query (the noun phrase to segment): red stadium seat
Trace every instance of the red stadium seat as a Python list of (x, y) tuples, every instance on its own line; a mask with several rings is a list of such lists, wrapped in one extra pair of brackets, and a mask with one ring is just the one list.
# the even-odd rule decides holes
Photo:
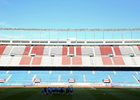
[(44, 50), (44, 46), (33, 46), (32, 52), (30, 53), (38, 55), (43, 55)]
[(24, 51), (23, 55), (28, 55), (30, 50), (30, 46), (26, 46), (25, 50)]
[(119, 46), (113, 46), (114, 50), (116, 55), (122, 55), (120, 50)]
[(62, 57), (62, 65), (70, 65), (70, 57)]
[(76, 51), (76, 55), (81, 55), (81, 46), (77, 46)]
[(102, 57), (103, 65), (112, 65), (112, 62), (110, 57)]
[(72, 65), (82, 65), (82, 57), (72, 57)]
[(18, 64), (21, 65), (29, 65), (31, 60), (31, 57), (27, 57), (23, 56), (21, 59), (20, 63)]
[(100, 46), (101, 55), (104, 55), (113, 54), (111, 47), (112, 46)]
[(63, 46), (62, 53), (62, 55), (67, 55), (67, 46)]
[(140, 46), (138, 46), (138, 47), (140, 51)]
[(41, 63), (42, 57), (34, 57), (32, 63), (32, 65), (40, 65)]
[(6, 47), (7, 46), (0, 46), (0, 55), (2, 55)]
[(74, 46), (70, 46), (69, 50), (69, 54), (74, 54)]
[(125, 65), (124, 61), (122, 57), (113, 57), (114, 64), (117, 65)]

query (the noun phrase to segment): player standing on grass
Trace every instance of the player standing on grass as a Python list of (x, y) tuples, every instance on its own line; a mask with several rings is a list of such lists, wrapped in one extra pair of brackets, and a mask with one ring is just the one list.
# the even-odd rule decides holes
[(46, 96), (47, 89), (46, 91), (46, 86), (44, 89), (45, 94)]
[(44, 93), (44, 88), (42, 88), (42, 96)]

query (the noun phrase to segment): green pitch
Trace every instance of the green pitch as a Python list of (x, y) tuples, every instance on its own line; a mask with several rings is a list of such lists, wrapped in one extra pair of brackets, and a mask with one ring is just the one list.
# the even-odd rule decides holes
[(67, 94), (62, 95), (58, 94), (46, 95), (42, 95), (41, 90), (41, 88), (29, 88), (25, 87), (21, 88), (16, 87), (18, 88), (0, 88), (0, 100), (140, 100), (140, 88), (74, 88), (74, 94), (72, 95), (65, 95)]

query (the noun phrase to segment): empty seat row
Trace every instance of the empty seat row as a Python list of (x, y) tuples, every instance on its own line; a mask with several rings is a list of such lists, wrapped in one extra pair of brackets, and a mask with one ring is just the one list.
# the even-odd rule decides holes
[[(136, 74), (135, 71), (116, 71), (117, 74), (113, 74), (115, 73), (111, 70), (95, 70), (93, 74), (92, 70), (74, 70), (73, 69), (72, 74), (70, 70), (54, 70), (50, 72), (49, 70), (43, 71), (42, 69), (41, 71), (37, 70), (31, 70), (29, 74), (27, 70), (10, 70), (8, 74), (4, 73), (0, 74), (0, 79), (7, 79), (9, 76), (9, 80), (8, 78), (7, 82), (31, 82), (35, 79), (34, 78), (38, 79), (39, 77), (41, 80), (41, 82), (68, 82), (68, 79), (72, 79), (71, 78), (76, 80), (76, 82), (102, 82), (103, 79), (109, 79), (109, 75), (113, 83), (123, 83), (121, 82), (130, 83), (137, 83), (137, 79), (138, 80), (140, 79), (140, 75)], [(135, 80), (134, 76), (135, 74), (136, 78)], [(0, 71), (0, 72), (4, 72), (5, 71)]]
[(140, 74), (140, 70), (139, 72), (138, 70), (136, 74), (136, 71), (132, 70), (0, 70), (0, 74), (81, 74), (85, 75), (90, 74), (88, 75), (96, 74), (100, 75), (98, 74), (127, 74), (125, 75), (129, 74), (133, 74), (132, 75)]
[(32, 57), (28, 56), (18, 57), (6, 57), (2, 56), (0, 59), (0, 65), (140, 65), (140, 61), (139, 57), (46, 57), (42, 56)]
[[(97, 56), (112, 54), (114, 53), (116, 56), (121, 55), (126, 56), (124, 55), (129, 55), (130, 53), (134, 53), (139, 56), (140, 54), (140, 46), (69, 46), (71, 47), (65, 46), (0, 46), (0, 55), (9, 55), (7, 54), (12, 53), (18, 55), (28, 55), (29, 53), (29, 51), (32, 54), (41, 55), (45, 55), (56, 54), (54, 55), (59, 56), (73, 54), (77, 56), (81, 56), (80, 55), (84, 56), (88, 56), (90, 54), (95, 54)], [(31, 52), (30, 51), (31, 50)]]

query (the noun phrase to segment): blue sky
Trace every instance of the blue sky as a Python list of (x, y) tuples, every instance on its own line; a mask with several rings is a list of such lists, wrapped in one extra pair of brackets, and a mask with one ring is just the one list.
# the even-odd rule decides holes
[(140, 26), (140, 0), (0, 0), (0, 27), (21, 28), (139, 28)]
[(0, 0), (0, 27), (4, 27), (23, 28), (135, 28), (140, 26), (140, 0)]

